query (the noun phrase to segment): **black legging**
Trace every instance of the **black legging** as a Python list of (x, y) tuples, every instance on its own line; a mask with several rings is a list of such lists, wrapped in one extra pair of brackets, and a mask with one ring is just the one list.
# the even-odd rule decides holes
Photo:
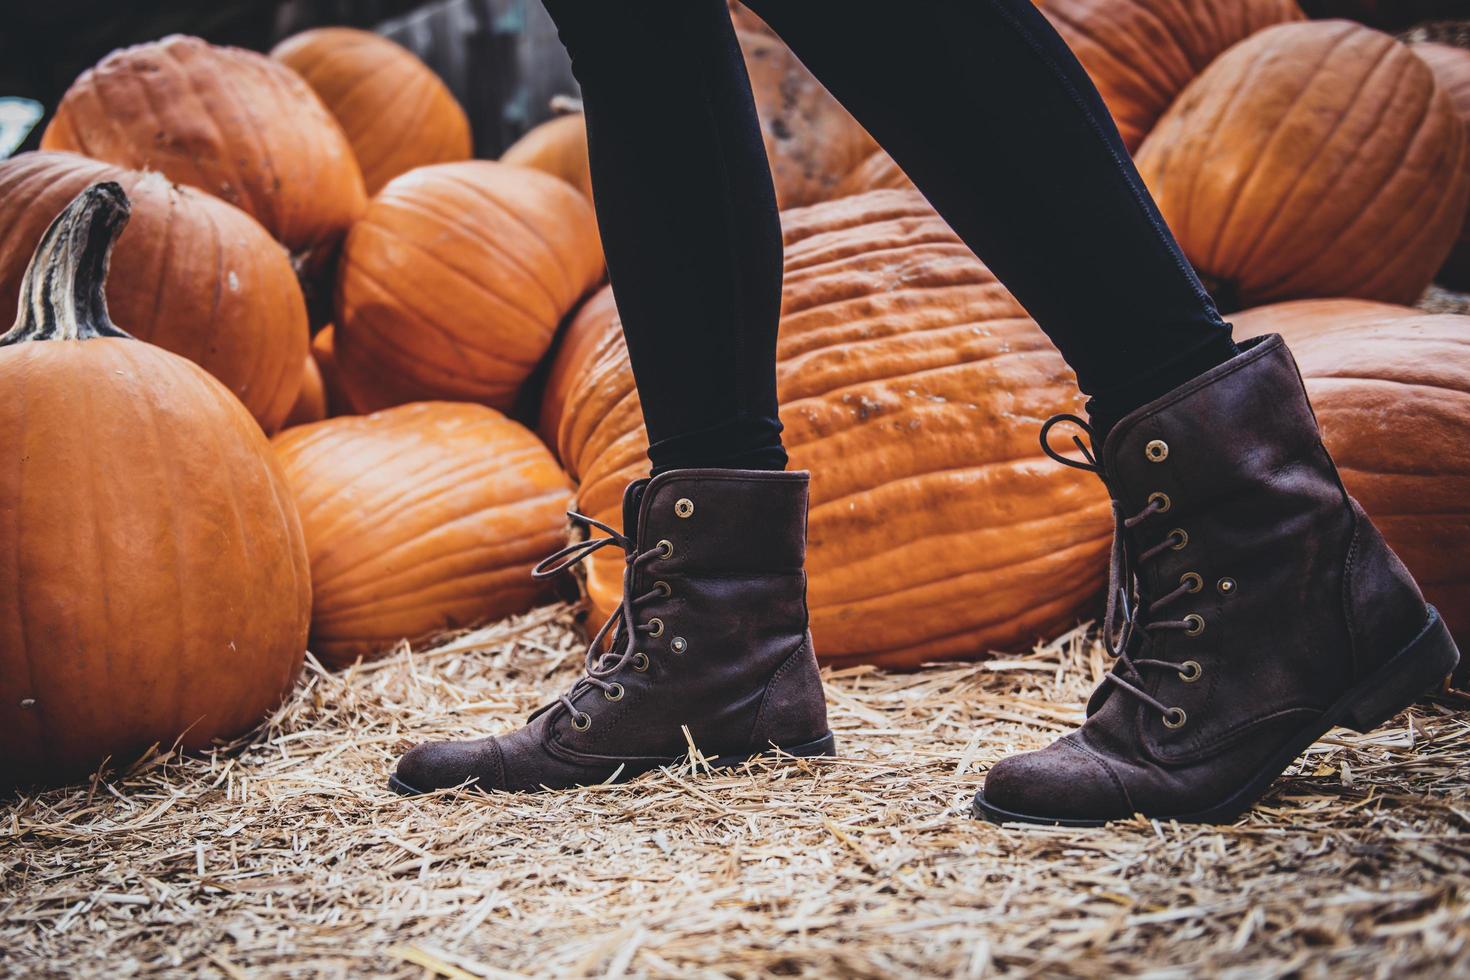
[[(1032, 314), (1076, 372), (1100, 427), (1234, 354), (1230, 331), (1164, 224), (1092, 83), (1055, 31), (1027, 0), (747, 0), (808, 67), (886, 149), (958, 234)], [(583, 89), (595, 199), (609, 270), (648, 429), (654, 470), (699, 466), (784, 467), (775, 385), (775, 348), (783, 253), (774, 193), (747, 75), (724, 0), (546, 0)]]

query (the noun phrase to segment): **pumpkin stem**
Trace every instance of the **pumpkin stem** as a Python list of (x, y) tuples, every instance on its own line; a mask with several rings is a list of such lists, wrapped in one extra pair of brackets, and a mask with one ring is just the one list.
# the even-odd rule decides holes
[(50, 224), (33, 254), (21, 284), (19, 310), (14, 326), (0, 338), (0, 346), (43, 340), (83, 340), (101, 337), (130, 337), (110, 320), (105, 297), (105, 284), (112, 248), (130, 216), (130, 203), (118, 182), (94, 183), (77, 196)]

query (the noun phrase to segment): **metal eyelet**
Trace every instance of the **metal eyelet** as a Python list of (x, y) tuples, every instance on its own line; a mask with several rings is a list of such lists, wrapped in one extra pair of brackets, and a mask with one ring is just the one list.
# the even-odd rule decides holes
[(1202, 578), (1198, 573), (1192, 572), (1185, 572), (1180, 579), (1180, 583), (1188, 585), (1187, 592), (1191, 594), (1197, 593), (1201, 591), (1203, 586), (1203, 582)]
[(590, 715), (585, 712), (580, 712), (573, 716), (572, 723), (574, 729), (580, 732), (584, 732), (591, 728), (592, 719)]
[(646, 625), (649, 629), (649, 635), (652, 637), (658, 637), (663, 634), (665, 627), (663, 621), (656, 617), (649, 620)]
[(649, 658), (642, 652), (636, 652), (631, 661), (632, 668), (638, 672), (646, 672), (650, 664)]
[(1168, 728), (1172, 730), (1176, 730), (1184, 726), (1187, 720), (1187, 713), (1181, 708), (1177, 707), (1173, 707), (1163, 714), (1163, 724)]
[(621, 684), (613, 683), (610, 688), (604, 691), (604, 696), (607, 701), (612, 702), (620, 701), (624, 697), (625, 689)]
[(1187, 625), (1184, 631), (1186, 635), (1193, 637), (1201, 634), (1205, 628), (1205, 620), (1198, 614), (1191, 613), (1185, 616), (1183, 620)]
[(662, 597), (666, 598), (670, 597), (672, 591), (670, 585), (664, 580), (654, 581), (653, 586), (655, 590), (661, 593)]
[(1171, 509), (1172, 503), (1170, 497), (1165, 493), (1161, 491), (1157, 491), (1150, 494), (1146, 501), (1151, 504), (1158, 500), (1159, 506), (1155, 512), (1161, 514), (1167, 512)]
[(674, 508), (676, 515), (680, 518), (690, 518), (694, 512), (694, 505), (691, 499), (685, 498), (681, 498), (675, 503)]
[(1218, 592), (1222, 595), (1227, 596), (1233, 595), (1237, 588), (1237, 584), (1233, 578), (1225, 577), (1219, 580), (1216, 587)]
[(1198, 681), (1202, 677), (1203, 671), (1202, 666), (1196, 661), (1190, 660), (1183, 663), (1179, 672), (1180, 679), (1185, 683), (1193, 683)]
[(671, 650), (676, 654), (683, 653), (687, 647), (687, 642), (682, 636), (676, 636), (671, 640), (670, 645)]
[(1189, 544), (1189, 536), (1187, 532), (1181, 528), (1175, 528), (1170, 532), (1170, 536), (1175, 538), (1176, 543), (1169, 546), (1174, 550), (1181, 550)]
[(1169, 449), (1167, 443), (1162, 440), (1156, 439), (1147, 443), (1145, 447), (1145, 455), (1148, 460), (1156, 463), (1164, 461), (1168, 457)]
[(656, 546), (660, 553), (660, 557), (667, 559), (673, 556), (674, 550), (673, 544), (668, 539), (661, 539)]

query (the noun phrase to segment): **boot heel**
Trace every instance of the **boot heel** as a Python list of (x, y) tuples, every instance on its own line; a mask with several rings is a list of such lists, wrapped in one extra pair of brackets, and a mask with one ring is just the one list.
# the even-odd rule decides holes
[(1358, 685), (1338, 723), (1358, 733), (1368, 733), (1381, 725), (1424, 695), (1440, 687), (1459, 662), (1458, 650), (1438, 611), (1431, 605), (1429, 609), (1429, 620), (1424, 629), (1407, 647)]

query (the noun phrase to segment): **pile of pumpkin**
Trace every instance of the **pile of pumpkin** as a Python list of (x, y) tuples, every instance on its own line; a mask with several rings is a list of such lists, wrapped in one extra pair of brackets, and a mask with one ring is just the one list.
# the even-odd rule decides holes
[[(116, 52), (77, 79), (46, 129), (40, 151), (0, 162), (0, 308), (21, 310), (0, 354), (0, 678), (0, 784), (69, 778), (159, 743), (201, 748), (258, 724), (294, 685), (307, 647), (329, 667), (381, 655), (398, 644), (522, 611), (547, 598), (526, 573), (564, 538), (568, 504), (616, 525), (620, 488), (645, 470), (645, 434), (598, 242), (581, 117), (565, 115), (534, 130), (496, 162), (471, 160), (466, 118), (440, 81), (408, 52), (367, 32), (327, 28), (288, 39), (268, 57), (177, 37)], [(1306, 22), (1292, 0), (1047, 0), (1042, 5), (1094, 75), (1191, 260), (1233, 306), (1239, 335), (1281, 330), (1294, 346), (1329, 443), (1348, 481), (1462, 637), (1470, 633), (1470, 319), (1411, 309), (1462, 236), (1470, 191), (1470, 52), (1411, 48), (1356, 23)], [(905, 666), (1027, 644), (1093, 613), (1102, 589), (1110, 510), (1096, 481), (1044, 459), (1035, 437), (1046, 415), (1081, 408), (1071, 371), (1013, 298), (938, 218), (901, 172), (756, 18), (736, 8), (783, 212), (786, 258), (778, 379), (793, 466), (813, 470), (809, 566), (813, 633), (827, 662)], [(598, 556), (582, 584), (595, 608), (608, 610), (620, 586), (621, 563)]]

